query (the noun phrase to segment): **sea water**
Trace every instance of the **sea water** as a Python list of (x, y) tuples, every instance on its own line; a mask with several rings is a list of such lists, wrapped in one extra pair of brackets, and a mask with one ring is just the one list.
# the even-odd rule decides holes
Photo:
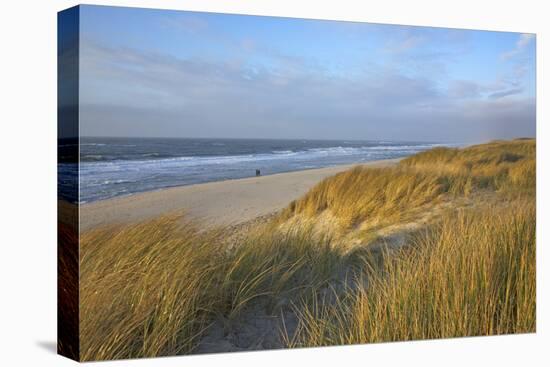
[[(208, 139), (186, 138), (100, 138), (82, 137), (80, 141), (80, 163), (79, 174), (80, 186), (79, 199), (67, 198), (72, 201), (79, 200), (83, 203), (125, 195), (170, 187), (256, 176), (256, 170), (260, 170), (261, 175), (265, 175), (345, 164), (362, 163), (377, 160), (403, 157), (444, 144), (433, 142), (406, 142), (339, 140), (293, 140), (259, 139)], [(60, 181), (65, 176), (75, 174), (76, 164), (59, 164)]]

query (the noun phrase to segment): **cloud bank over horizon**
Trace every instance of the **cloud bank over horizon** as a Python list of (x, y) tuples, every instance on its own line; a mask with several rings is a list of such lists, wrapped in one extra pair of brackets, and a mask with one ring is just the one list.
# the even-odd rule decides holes
[(80, 131), (84, 136), (195, 137), (408, 140), (473, 142), (535, 135), (535, 36), (527, 34), (311, 20), (107, 7), (83, 6), (81, 10), (80, 68)]

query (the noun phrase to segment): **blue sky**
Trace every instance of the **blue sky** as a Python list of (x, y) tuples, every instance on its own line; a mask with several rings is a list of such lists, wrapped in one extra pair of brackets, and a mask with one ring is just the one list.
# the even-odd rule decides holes
[(80, 79), (81, 134), (91, 136), (159, 136), (212, 137), (426, 140), (470, 142), (535, 135), (535, 35), (527, 34), (297, 19), (96, 6), (80, 6)]

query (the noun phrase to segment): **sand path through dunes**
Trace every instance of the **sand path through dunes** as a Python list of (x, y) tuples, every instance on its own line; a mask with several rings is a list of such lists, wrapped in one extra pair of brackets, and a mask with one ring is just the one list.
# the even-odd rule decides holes
[[(81, 232), (102, 225), (114, 223), (129, 223), (156, 217), (160, 215), (184, 210), (193, 217), (204, 220), (212, 225), (222, 225), (237, 224), (252, 220), (257, 217), (267, 215), (285, 207), (292, 201), (302, 196), (318, 182), (327, 177), (355, 166), (354, 164), (284, 173), (265, 176), (231, 180), (170, 188), (90, 203), (81, 205), (80, 216)], [(398, 159), (368, 162), (362, 165), (381, 167), (396, 164)]]

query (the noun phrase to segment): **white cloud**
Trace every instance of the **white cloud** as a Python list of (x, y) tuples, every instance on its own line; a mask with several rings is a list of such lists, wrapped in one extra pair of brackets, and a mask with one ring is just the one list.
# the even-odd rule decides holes
[(531, 41), (535, 39), (535, 35), (533, 34), (528, 34), (524, 33), (519, 35), (519, 37), (517, 41), (516, 40), (515, 48), (500, 55), (503, 60), (509, 60), (522, 53), (527, 46), (531, 43)]
[(513, 78), (501, 78), (489, 83), (481, 83), (469, 80), (454, 80), (449, 83), (448, 91), (448, 95), (450, 98), (469, 100), (480, 100), (484, 98), (491, 99), (498, 99), (510, 96), (514, 96), (524, 93), (524, 88), (520, 82)]
[(194, 59), (188, 60), (130, 49), (111, 48), (84, 41), (82, 47), (81, 82), (81, 133), (87, 135), (140, 136), (201, 136), (299, 138), (363, 138), (435, 140), (447, 139), (451, 136), (458, 141), (478, 141), (491, 138), (532, 135), (534, 130), (534, 103), (512, 91), (502, 90), (505, 85), (496, 89), (502, 93), (487, 99), (471, 98), (480, 92), (488, 92), (489, 87), (481, 87), (472, 82), (459, 82), (454, 87), (454, 96), (442, 92), (433, 78), (411, 77), (394, 70), (385, 70), (353, 80), (331, 77), (302, 68), (263, 68)]

